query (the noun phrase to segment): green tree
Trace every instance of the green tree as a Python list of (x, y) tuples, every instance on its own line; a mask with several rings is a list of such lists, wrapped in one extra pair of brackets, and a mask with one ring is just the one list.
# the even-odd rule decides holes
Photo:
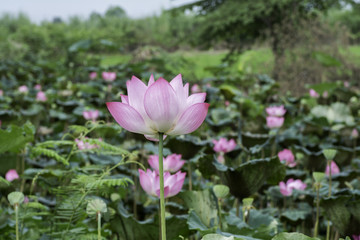
[(116, 6), (117, 7), (111, 7), (106, 11), (105, 16), (108, 17), (125, 18), (127, 17), (125, 10), (120, 7)]
[[(233, 52), (240, 52), (257, 41), (270, 40), (272, 50), (275, 57), (275, 66), (279, 65), (280, 59), (284, 56), (285, 48), (281, 41), (284, 35), (299, 30), (303, 27), (302, 21), (310, 20), (316, 17), (321, 13), (325, 13), (330, 8), (335, 6), (340, 7), (346, 2), (351, 2), (353, 1), (331, 0), (202, 0), (174, 9), (175, 11), (182, 10), (193, 9), (201, 19), (200, 23), (197, 28), (197, 32), (198, 45), (209, 47), (220, 42), (225, 42), (228, 48)], [(289, 33), (289, 25), (292, 29)], [(273, 72), (276, 73), (276, 67)]]

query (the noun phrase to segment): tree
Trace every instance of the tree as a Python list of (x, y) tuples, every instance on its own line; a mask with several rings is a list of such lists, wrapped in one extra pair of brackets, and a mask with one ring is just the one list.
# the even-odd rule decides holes
[(122, 18), (126, 18), (127, 17), (126, 12), (123, 8), (117, 6), (115, 7), (111, 7), (106, 11), (105, 16), (108, 17)]
[[(334, 6), (339, 6), (346, 1), (336, 0), (201, 0), (175, 9), (173, 11), (192, 9), (203, 19), (197, 28), (198, 34), (198, 44), (207, 47), (211, 46), (219, 42), (225, 42), (232, 52), (239, 52), (256, 41), (270, 40), (272, 50), (275, 57), (275, 67), (286, 51), (280, 42), (283, 36), (289, 33), (289, 25), (291, 25), (291, 31), (299, 30), (303, 25), (299, 23), (303, 20), (310, 20)], [(276, 73), (276, 66), (273, 72)]]

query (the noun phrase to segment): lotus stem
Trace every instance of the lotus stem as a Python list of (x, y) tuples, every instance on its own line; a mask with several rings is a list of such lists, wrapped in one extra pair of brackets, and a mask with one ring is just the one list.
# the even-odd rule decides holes
[(320, 189), (320, 185), (316, 185), (316, 195), (317, 193), (316, 202), (317, 200), (316, 205), (316, 220), (314, 228), (314, 237), (316, 238), (318, 233), (319, 217), (319, 210), (320, 200), (319, 193)]
[(188, 164), (188, 168), (189, 182), (189, 190), (192, 191), (192, 174), (191, 163), (189, 160)]
[(331, 197), (332, 180), (331, 161), (328, 161), (329, 171), (329, 188), (328, 197)]
[(327, 229), (326, 236), (326, 240), (329, 240), (330, 238), (330, 221), (327, 221)]
[(219, 214), (219, 229), (222, 230), (222, 218), (221, 220), (222, 215), (221, 210), (222, 212), (221, 207), (221, 199), (218, 199), (218, 206), (219, 210), (218, 208)]
[(275, 140), (272, 146), (272, 150), (271, 155), (272, 157), (275, 156), (276, 152), (276, 142)]
[[(331, 161), (332, 160), (328, 161), (329, 171), (329, 188), (328, 197), (331, 197), (332, 185), (332, 172), (331, 165)], [(330, 234), (330, 221), (327, 221), (327, 225), (326, 240), (329, 240)]]
[(98, 240), (101, 240), (101, 214), (99, 211), (97, 214), (97, 219), (98, 217), (97, 221), (98, 219)]
[(15, 204), (15, 212), (16, 228), (16, 240), (19, 240), (19, 231), (18, 216), (18, 211), (19, 205), (17, 204)]
[(164, 191), (164, 181), (163, 162), (163, 133), (159, 133), (159, 169), (160, 189), (160, 218), (161, 236), (161, 240), (166, 240), (166, 229), (165, 210)]
[(356, 157), (356, 150), (357, 140), (356, 137), (353, 141), (353, 159), (357, 158)]
[(239, 200), (237, 197), (235, 200), (236, 215), (238, 218), (239, 216)]

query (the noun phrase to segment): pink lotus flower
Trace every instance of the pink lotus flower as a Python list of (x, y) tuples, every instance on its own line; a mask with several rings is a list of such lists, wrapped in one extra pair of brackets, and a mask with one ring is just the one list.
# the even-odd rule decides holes
[(229, 141), (225, 138), (220, 138), (218, 141), (214, 139), (212, 142), (214, 143), (213, 151), (214, 149), (214, 151), (219, 153), (217, 157), (217, 161), (222, 164), (226, 163), (225, 162), (225, 159), (224, 154), (231, 151), (235, 149), (236, 145), (236, 143), (234, 139), (229, 140)]
[(36, 96), (36, 100), (42, 102), (48, 101), (47, 100), (47, 99), (46, 95), (43, 91), (39, 91)]
[(18, 90), (19, 92), (23, 93), (27, 93), (28, 91), (28, 87), (24, 85), (23, 85), (19, 87)]
[(326, 168), (325, 173), (328, 177), (330, 173), (330, 169), (331, 167), (331, 174), (334, 175), (340, 173), (340, 170), (336, 163), (333, 161), (332, 160), (329, 168), (329, 164), (326, 165)]
[(299, 179), (295, 180), (293, 179), (289, 179), (286, 183), (286, 185), (283, 181), (279, 183), (280, 191), (283, 196), (291, 196), (294, 189), (299, 190), (305, 190), (307, 185), (300, 180)]
[[(157, 171), (151, 171), (149, 168), (145, 173), (143, 170), (139, 169), (139, 175), (140, 183), (145, 192), (152, 196), (159, 197), (160, 197), (160, 182), (159, 175), (155, 172)], [(170, 172), (164, 172), (164, 196), (165, 198), (174, 196), (179, 193), (183, 185), (185, 179), (186, 173), (181, 173), (183, 172), (179, 171), (178, 172), (172, 175), (171, 176)]]
[(267, 114), (270, 116), (280, 117), (284, 115), (286, 112), (286, 110), (283, 105), (279, 106), (275, 106), (267, 107), (266, 110)]
[(121, 102), (107, 102), (107, 106), (110, 112), (120, 126), (131, 132), (142, 134), (147, 138), (154, 141), (158, 140), (158, 133), (163, 133), (166, 135), (180, 135), (190, 133), (196, 130), (202, 123), (207, 115), (209, 104), (204, 102), (207, 93), (198, 93), (188, 96), (189, 86), (188, 84), (183, 85), (180, 73), (170, 83), (161, 77), (155, 82), (153, 76), (151, 76), (147, 86), (140, 80), (133, 76), (131, 80), (127, 82), (128, 96), (121, 95)]
[(319, 95), (314, 89), (310, 89), (309, 92), (310, 96), (314, 98), (318, 98), (319, 96)]
[(40, 84), (36, 84), (34, 88), (36, 90), (41, 91), (42, 87)]
[(198, 84), (194, 84), (191, 88), (191, 93), (200, 93), (202, 91), (199, 85)]
[(295, 167), (296, 165), (295, 158), (292, 152), (288, 149), (285, 149), (281, 151), (278, 154), (278, 158), (279, 158), (281, 162), (286, 163), (284, 164), (290, 167)]
[(0, 90), (0, 97), (4, 96), (3, 95), (3, 90)]
[(83, 111), (83, 117), (87, 120), (91, 120), (95, 122), (99, 116), (99, 110), (91, 110), (87, 111)]
[(328, 91), (324, 91), (322, 95), (324, 99), (325, 98), (328, 98), (328, 94), (329, 96)]
[(359, 133), (356, 128), (354, 128), (351, 133), (351, 137), (355, 139), (359, 137)]
[(105, 81), (109, 82), (113, 82), (116, 78), (116, 73), (114, 72), (102, 72), (102, 76)]
[[(85, 139), (88, 139), (86, 136), (84, 140), (75, 139), (75, 141), (77, 144), (78, 149), (81, 150), (89, 150), (98, 148), (100, 147), (96, 144), (91, 144)], [(103, 139), (99, 139), (100, 141)]]
[(268, 128), (272, 129), (275, 128), (279, 128), (283, 125), (284, 121), (284, 117), (277, 117), (273, 116), (270, 116), (266, 117), (266, 119)]
[[(91, 80), (95, 79), (97, 77), (97, 72), (91, 72), (91, 73), (89, 73), (89, 77)], [(103, 78), (106, 79), (104, 77)], [(104, 73), (103, 73), (104, 74)], [(103, 75), (104, 76), (104, 75)], [(115, 76), (116, 77), (116, 76)]]
[[(166, 172), (176, 172), (181, 169), (185, 162), (184, 160), (181, 160), (182, 155), (180, 154), (172, 154), (170, 155), (169, 155), (165, 158), (163, 158), (163, 171)], [(158, 173), (159, 171), (159, 156), (157, 155), (150, 155), (148, 159), (148, 162), (151, 167)]]
[(213, 150), (216, 152), (221, 152), (226, 153), (231, 151), (235, 149), (236, 145), (236, 143), (234, 139), (230, 139), (229, 141), (225, 138), (220, 138), (218, 141), (214, 139), (212, 141), (214, 145)]
[(19, 178), (19, 176), (16, 170), (15, 169), (11, 169), (6, 173), (5, 178), (6, 180), (11, 182), (12, 181)]

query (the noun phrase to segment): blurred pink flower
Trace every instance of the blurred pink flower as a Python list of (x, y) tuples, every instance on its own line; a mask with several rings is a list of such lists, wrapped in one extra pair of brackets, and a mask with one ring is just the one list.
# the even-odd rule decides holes
[(296, 165), (295, 158), (292, 152), (288, 149), (285, 149), (281, 151), (278, 154), (278, 156), (281, 162), (286, 163), (284, 164), (290, 167), (295, 167)]
[(344, 87), (348, 88), (350, 85), (348, 81), (344, 81)]
[(29, 200), (28, 196), (25, 196), (24, 198), (24, 202), (26, 205), (29, 201)]
[(270, 116), (280, 117), (284, 115), (286, 112), (286, 110), (283, 105), (279, 105), (281, 106), (275, 106), (267, 107), (266, 110), (267, 114)]
[(28, 91), (28, 87), (24, 85), (23, 85), (19, 87), (18, 90), (19, 92), (23, 93), (27, 93)]
[[(86, 140), (89, 138), (85, 137), (83, 140), (75, 139), (75, 141), (77, 144), (78, 149), (81, 150), (89, 150), (98, 148), (100, 147), (96, 144), (91, 144)], [(103, 140), (101, 139), (97, 139), (101, 141)]]
[(299, 190), (305, 190), (307, 185), (304, 183), (299, 179), (295, 180), (291, 178), (292, 179), (288, 179), (288, 182), (287, 180), (286, 185), (283, 181), (279, 183), (280, 191), (283, 196), (291, 196), (294, 189)]
[(323, 98), (328, 98), (328, 94), (329, 96), (328, 91), (324, 91), (322, 95)]
[(225, 105), (227, 108), (230, 104), (230, 102), (229, 101), (225, 101)]
[(36, 90), (41, 91), (42, 87), (40, 84), (36, 84), (34, 88)]
[(3, 90), (0, 89), (0, 97), (4, 96), (3, 95)]
[(267, 119), (266, 120), (268, 128), (272, 129), (275, 128), (279, 128), (283, 125), (284, 121), (284, 117), (279, 117), (269, 116), (265, 118)]
[[(140, 183), (144, 191), (148, 193), (149, 195), (157, 197), (160, 197), (160, 184), (159, 175), (155, 172), (157, 171), (151, 171), (149, 168), (145, 173), (143, 170), (139, 169), (139, 175)], [(170, 172), (164, 172), (164, 197), (166, 198), (174, 196), (179, 193), (183, 185), (185, 179), (186, 173), (181, 173), (183, 172), (179, 171), (178, 172), (172, 175), (171, 176)]]
[(139, 79), (133, 76), (131, 80), (127, 82), (127, 86), (128, 96), (121, 95), (121, 102), (107, 102), (107, 106), (111, 114), (120, 126), (131, 132), (142, 134), (150, 140), (158, 141), (158, 133), (164, 133), (165, 135), (180, 135), (190, 133), (196, 130), (202, 123), (207, 115), (209, 104), (204, 102), (207, 93), (197, 93), (189, 96), (189, 84), (183, 85), (180, 73), (170, 83), (161, 77), (155, 82), (153, 76), (151, 76), (147, 86)]
[(217, 158), (216, 158), (219, 163), (224, 164), (225, 163), (225, 159), (224, 154), (225, 153), (221, 152), (217, 155)]
[(319, 95), (314, 89), (310, 89), (309, 92), (310, 96), (314, 98), (318, 98), (319, 96)]
[[(92, 80), (96, 78), (97, 76), (97, 72), (92, 72), (90, 73), (89, 74), (89, 78)], [(103, 78), (105, 79), (104, 76)]]
[(15, 169), (11, 169), (6, 173), (5, 178), (6, 180), (11, 182), (12, 181), (19, 178), (19, 176), (16, 170)]
[(340, 170), (336, 163), (333, 161), (332, 160), (329, 168), (329, 164), (326, 165), (326, 168), (325, 173), (328, 177), (330, 173), (330, 169), (331, 167), (331, 174), (334, 175), (340, 173)]
[[(165, 158), (163, 158), (163, 171), (166, 172), (176, 172), (181, 169), (185, 162), (184, 160), (181, 160), (182, 155), (180, 154), (172, 154), (170, 155), (169, 155)], [(159, 171), (159, 160), (158, 162), (159, 156), (157, 155), (150, 155), (148, 159), (148, 162), (151, 167), (158, 173)]]
[(208, 89), (209, 88), (213, 86), (209, 83), (205, 83), (207, 84), (205, 85)]
[(351, 133), (351, 137), (356, 139), (357, 138), (359, 137), (359, 133), (356, 128), (354, 128)]
[(47, 99), (46, 95), (43, 91), (39, 91), (36, 96), (36, 100), (42, 102), (48, 101), (47, 100)]
[(216, 152), (221, 152), (226, 153), (231, 151), (235, 149), (236, 145), (236, 143), (234, 139), (230, 139), (229, 141), (225, 138), (221, 138), (218, 140), (212, 140), (212, 141), (214, 145), (213, 150)]
[(198, 84), (194, 84), (191, 88), (191, 93), (200, 93), (202, 91), (199, 85)]
[(99, 116), (99, 110), (90, 110), (86, 111), (83, 111), (83, 117), (87, 120), (91, 120), (95, 122)]
[(360, 235), (352, 235), (353, 239), (354, 240), (360, 240)]
[(116, 72), (102, 72), (102, 77), (105, 81), (109, 82), (113, 82), (116, 78)]

